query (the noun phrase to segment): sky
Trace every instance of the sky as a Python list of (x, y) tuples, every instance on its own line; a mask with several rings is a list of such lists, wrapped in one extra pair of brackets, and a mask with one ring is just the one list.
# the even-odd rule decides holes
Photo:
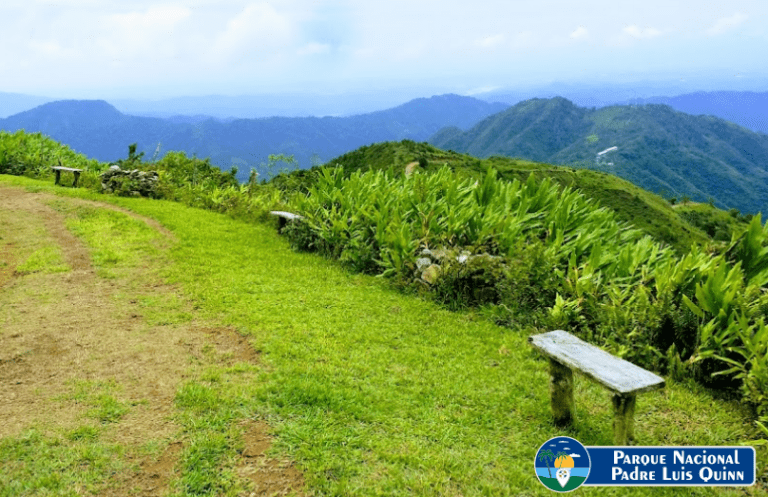
[(629, 0), (522, 0), (385, 0), (342, 1), (304, 0), (267, 1), (205, 0), (174, 2), (137, 0), (1, 0), (0, 5), (0, 91), (64, 98), (133, 98), (156, 99), (187, 95), (233, 95), (286, 93), (337, 93), (410, 88), (424, 96), (448, 92), (476, 95), (507, 88), (522, 88), (561, 82), (578, 85), (625, 83), (636, 81), (686, 82), (707, 89), (768, 89), (768, 3), (764, 0)]

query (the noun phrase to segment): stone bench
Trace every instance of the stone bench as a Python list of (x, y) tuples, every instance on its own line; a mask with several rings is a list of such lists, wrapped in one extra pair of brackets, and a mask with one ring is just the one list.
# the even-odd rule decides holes
[(612, 400), (614, 412), (614, 444), (619, 445), (627, 445), (634, 437), (634, 412), (637, 394), (665, 387), (664, 379), (627, 361), (614, 356), (562, 330), (530, 336), (528, 341), (543, 354), (549, 358), (550, 368), (550, 388), (551, 402), (555, 424), (560, 425), (571, 424), (573, 417), (573, 370), (580, 372), (613, 392)]
[(60, 184), (60, 177), (62, 171), (68, 172), (72, 172), (74, 176), (74, 181), (72, 186), (76, 188), (79, 179), (80, 173), (84, 170), (60, 166), (53, 166), (52, 169), (55, 173), (55, 184), (58, 185)]
[(278, 230), (282, 230), (285, 226), (288, 221), (292, 221), (304, 219), (304, 217), (300, 215), (288, 212), (282, 211), (270, 211), (270, 214), (278, 217)]

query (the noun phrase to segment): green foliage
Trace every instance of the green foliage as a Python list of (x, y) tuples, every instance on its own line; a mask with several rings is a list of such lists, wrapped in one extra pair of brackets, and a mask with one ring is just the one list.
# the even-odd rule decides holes
[[(547, 363), (530, 350), (526, 336), (535, 329), (507, 330), (494, 326), (471, 310), (453, 314), (423, 300), (394, 292), (383, 280), (350, 273), (310, 254), (292, 253), (269, 225), (246, 223), (169, 202), (107, 196), (105, 200), (154, 218), (173, 231), (177, 240), (161, 267), (165, 278), (185, 293), (177, 313), (192, 304), (200, 315), (240, 331), (261, 351), (259, 365), (220, 363), (199, 378), (190, 378), (177, 391), (175, 420), (184, 432), (184, 442), (171, 494), (241, 495), (254, 491), (238, 484), (237, 461), (242, 461), (239, 420), (256, 418), (268, 422), (273, 440), (272, 456), (295, 461), (307, 482), (305, 493), (324, 495), (550, 495), (529, 468), (541, 441), (561, 433), (551, 422), (547, 388)], [(743, 408), (691, 383), (669, 382), (665, 391), (649, 393), (639, 399), (636, 431), (647, 445), (734, 445), (752, 436)], [(603, 387), (576, 378), (578, 419), (571, 435), (592, 445), (608, 445), (612, 439), (612, 411)], [(32, 444), (21, 463), (3, 451), (0, 482), (30, 482), (43, 475), (35, 464), (42, 463), (52, 469), (45, 477), (61, 475), (60, 486), (37, 491), (41, 494), (74, 487), (61, 470), (86, 472), (90, 466), (73, 463), (64, 455)], [(736, 495), (739, 491), (692, 487), (685, 492), (695, 495)], [(678, 495), (679, 488), (636, 489), (631, 494)], [(53, 189), (53, 185), (6, 177), (3, 182)], [(67, 436), (80, 440), (92, 440), (93, 430), (78, 430)], [(94, 199), (90, 192), (57, 189), (62, 194)], [(104, 482), (116, 470), (107, 466), (101, 474)], [(594, 489), (595, 495), (611, 495), (614, 489)], [(119, 241), (124, 234), (118, 230), (110, 235)], [(528, 257), (546, 250), (543, 244)], [(98, 487), (90, 493), (110, 493)]]
[[(761, 288), (768, 284), (768, 233), (756, 216), (747, 230), (736, 233), (722, 253), (710, 253), (694, 245), (683, 257), (616, 220), (616, 215), (571, 188), (560, 188), (548, 179), (538, 182), (532, 173), (525, 182), (501, 180), (492, 168), (479, 180), (463, 177), (444, 166), (431, 174), (398, 175), (392, 169), (344, 174), (343, 168), (323, 168), (306, 196), (297, 196), (293, 207), (307, 219), (303, 226), (286, 232), (292, 244), (349, 262), (354, 269), (378, 267), (378, 272), (402, 284), (419, 284), (433, 290), (436, 299), (453, 309), (484, 305), (495, 322), (511, 325), (525, 324), (571, 330), (647, 368), (693, 376), (708, 384), (716, 384), (711, 375), (718, 373), (720, 388), (740, 385), (746, 400), (768, 415), (763, 397), (754, 395), (755, 387), (768, 379), (761, 377), (764, 369), (754, 366), (750, 350), (762, 350), (751, 341), (768, 305)], [(442, 252), (438, 270), (427, 276), (419, 256)], [(745, 370), (721, 372), (724, 362), (741, 364)]]
[(484, 254), (479, 256), (465, 259), (462, 263), (455, 259), (450, 259), (442, 265), (440, 275), (433, 288), (437, 300), (454, 310), (486, 304), (497, 304), (502, 299), (502, 283), (507, 281), (505, 277), (506, 266), (500, 258)]
[(562, 191), (550, 181), (537, 182), (532, 175), (525, 183), (501, 181), (490, 168), (481, 182), (463, 178), (444, 167), (432, 174), (416, 173), (408, 177), (383, 171), (357, 172), (346, 178), (341, 168), (323, 169), (308, 195), (296, 197), (295, 206), (305, 217), (317, 236), (320, 250), (327, 255), (337, 257), (346, 250), (353, 239), (366, 247), (377, 247), (379, 251), (377, 258), (384, 274), (404, 276), (415, 268), (416, 252), (420, 247), (467, 247), (473, 253), (484, 252), (493, 255), (507, 255), (522, 240), (546, 240), (551, 255), (565, 261), (575, 253), (577, 258), (588, 255), (601, 237), (612, 238), (618, 243), (628, 243), (640, 239), (641, 233), (618, 223), (613, 212), (597, 207), (594, 202), (567, 188)]
[[(434, 172), (445, 164), (459, 175), (481, 180), (490, 166), (498, 172), (499, 177), (511, 181), (515, 179), (525, 182), (530, 174), (534, 174), (538, 182), (548, 178), (562, 187), (571, 187), (615, 212), (618, 220), (631, 224), (663, 243), (670, 245), (679, 253), (684, 254), (693, 242), (706, 244), (711, 237), (681, 217), (664, 199), (615, 176), (586, 169), (575, 169), (497, 156), (481, 159), (451, 151), (446, 152), (427, 144), (405, 140), (401, 142), (380, 143), (361, 148), (329, 161), (329, 164), (343, 167), (345, 177), (356, 171), (381, 170), (387, 171), (391, 169), (395, 175), (402, 175), (406, 164), (422, 158), (427, 160), (427, 166), (421, 169), (426, 172)], [(293, 173), (301, 176), (295, 180), (300, 184), (297, 190), (306, 193), (316, 177), (317, 170)]]
[(747, 283), (763, 287), (768, 286), (768, 248), (765, 243), (768, 238), (768, 226), (763, 226), (761, 222), (761, 215), (759, 214), (751, 220), (747, 229), (738, 234), (734, 233), (731, 243), (726, 252), (730, 261), (736, 264), (740, 263)]
[[(318, 251), (358, 271), (381, 274), (405, 285), (428, 285), (440, 301), (453, 308), (485, 305), (498, 323), (566, 328), (646, 367), (710, 382), (713, 374), (722, 380), (720, 386), (737, 387), (763, 420), (768, 413), (761, 387), (768, 382), (767, 372), (760, 362), (764, 348), (763, 322), (768, 306), (764, 288), (768, 282), (768, 232), (756, 215), (746, 229), (739, 229), (738, 217), (730, 214), (731, 243), (721, 249), (693, 247), (680, 255), (621, 221), (621, 216), (567, 185), (576, 183), (590, 191), (612, 191), (595, 185), (602, 179), (610, 184), (612, 178), (591, 172), (552, 170), (553, 180), (526, 164), (495, 158), (486, 162), (504, 164), (506, 171), (487, 167), (478, 175), (482, 162), (452, 153), (444, 155), (462, 164), (457, 172), (435, 160), (439, 151), (428, 145), (405, 141), (400, 148), (375, 147), (358, 152), (357, 159), (370, 157), (369, 151), (394, 151), (394, 163), (389, 169), (326, 167), (295, 176), (287, 175), (273, 185), (237, 185), (233, 173), (222, 173), (205, 161), (169, 152), (159, 163), (150, 166), (140, 162), (141, 156), (129, 149), (128, 163), (159, 169), (167, 197), (190, 205), (249, 219), (266, 219), (268, 211), (289, 204), (306, 218), (305, 223), (291, 223), (284, 232), (296, 248)], [(442, 261), (436, 281), (425, 283), (417, 260), (424, 249), (442, 249), (455, 255)], [(102, 266), (116, 265), (124, 251), (106, 246), (96, 252)], [(406, 163), (428, 157), (426, 169), (406, 177), (402, 170)], [(622, 194), (638, 200), (639, 195), (626, 188)], [(469, 255), (462, 261), (454, 256), (464, 251)], [(672, 210), (660, 197), (659, 203)]]
[(132, 156), (129, 149), (129, 161), (140, 169), (149, 169), (158, 171), (160, 175), (160, 187), (166, 198), (173, 198), (174, 189), (193, 187), (209, 188), (218, 187), (237, 186), (238, 183), (233, 172), (224, 172), (211, 164), (209, 159), (200, 159), (196, 157), (187, 157), (185, 153), (172, 151), (165, 154), (161, 160), (152, 164), (145, 164), (138, 162), (141, 156)]
[(128, 169), (128, 170), (140, 168), (142, 160), (145, 154), (142, 152), (138, 154), (136, 152), (137, 147), (137, 143), (129, 144), (129, 153), (127, 158), (118, 160), (116, 164), (118, 166), (122, 169)]
[[(266, 181), (272, 179), (278, 174), (286, 174), (292, 170), (296, 170), (299, 166), (298, 162), (293, 155), (279, 154), (268, 154), (268, 161), (266, 164), (262, 163), (261, 168), (268, 170), (269, 177), (263, 181)], [(281, 167), (277, 167), (280, 163), (285, 164)]]
[(690, 224), (700, 229), (715, 241), (730, 241), (733, 234), (743, 230), (747, 221), (746, 217), (740, 215), (738, 211), (734, 209), (727, 212), (714, 208), (708, 204), (695, 204), (687, 203), (676, 208), (676, 212), (686, 221)]
[(159, 184), (158, 188), (161, 198), (177, 201), (191, 206), (228, 214), (234, 217), (255, 220), (267, 220), (269, 211), (279, 209), (284, 205), (281, 190), (269, 185), (259, 185), (255, 181), (240, 185), (235, 177), (236, 171), (223, 172), (211, 164), (209, 159), (189, 158), (182, 152), (170, 151), (161, 160), (153, 164), (139, 164), (139, 168), (155, 170), (159, 172)]
[(65, 166), (84, 170), (81, 179), (81, 183), (88, 183), (88, 177), (96, 175), (104, 169), (105, 165), (84, 156), (40, 133), (27, 133), (22, 130), (11, 133), (0, 130), (0, 174), (23, 175), (34, 177), (49, 177), (52, 173), (50, 167), (61, 164)]

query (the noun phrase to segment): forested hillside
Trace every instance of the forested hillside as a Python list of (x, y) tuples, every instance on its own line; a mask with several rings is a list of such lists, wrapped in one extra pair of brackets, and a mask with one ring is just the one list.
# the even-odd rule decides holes
[[(433, 145), (481, 157), (499, 155), (609, 172), (628, 180), (645, 189), (679, 199), (685, 196), (701, 202), (710, 201), (721, 208), (735, 208), (745, 213), (764, 211), (768, 205), (768, 136), (750, 131), (718, 118), (684, 114), (664, 105), (614, 106), (597, 109), (581, 108), (562, 98), (528, 100), (495, 115), (488, 117), (466, 132), (450, 128), (441, 130), (429, 140)], [(618, 149), (598, 156), (600, 152), (612, 147)]]

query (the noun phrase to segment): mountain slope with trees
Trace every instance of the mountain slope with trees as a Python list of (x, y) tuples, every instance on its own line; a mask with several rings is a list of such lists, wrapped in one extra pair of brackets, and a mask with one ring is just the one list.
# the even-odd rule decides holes
[[(768, 205), (768, 136), (753, 132), (724, 120), (709, 116), (692, 116), (678, 112), (666, 105), (614, 106), (597, 109), (581, 108), (562, 98), (528, 100), (483, 120), (468, 131), (459, 133), (454, 129), (442, 129), (429, 140), (435, 146), (467, 153), (480, 157), (499, 155), (609, 172), (628, 180), (645, 189), (678, 198), (685, 196), (698, 201), (710, 201), (722, 208), (735, 208), (746, 213), (764, 211)], [(615, 146), (619, 148), (598, 158), (598, 153)]]

